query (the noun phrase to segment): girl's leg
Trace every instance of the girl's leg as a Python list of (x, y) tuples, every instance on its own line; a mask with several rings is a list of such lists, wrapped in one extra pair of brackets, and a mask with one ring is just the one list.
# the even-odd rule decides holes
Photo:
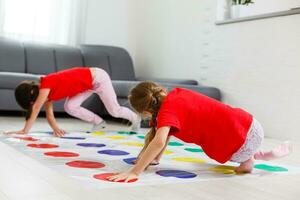
[(109, 77), (105, 71), (101, 70), (97, 70), (96, 73), (96, 82), (94, 90), (99, 96), (106, 108), (110, 115), (117, 118), (123, 118), (128, 120), (132, 122), (133, 124), (134, 125), (139, 122), (139, 117), (134, 112), (127, 108), (119, 105), (116, 94), (112, 85), (112, 83)]
[(270, 151), (260, 151), (256, 153), (255, 152), (254, 159), (259, 160), (263, 160), (268, 161), (266, 160), (271, 160), (287, 156), (288, 155), (292, 152), (292, 145), (288, 142), (284, 142), (284, 143), (280, 145), (276, 148)]
[(82, 107), (81, 104), (94, 92), (90, 91), (86, 91), (70, 98), (67, 98), (65, 102), (64, 107), (65, 111), (72, 116), (73, 116), (82, 120), (88, 122), (95, 124), (99, 124), (103, 122), (103, 119), (99, 117), (99, 116), (88, 110)]

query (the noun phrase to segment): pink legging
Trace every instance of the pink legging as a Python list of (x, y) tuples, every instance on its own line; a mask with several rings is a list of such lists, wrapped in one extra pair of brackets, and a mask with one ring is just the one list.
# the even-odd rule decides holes
[(80, 93), (75, 96), (66, 99), (64, 106), (65, 111), (72, 116), (91, 123), (97, 124), (102, 123), (103, 119), (97, 115), (83, 107), (81, 105), (84, 101), (94, 93), (98, 94), (109, 114), (117, 118), (123, 118), (133, 122), (138, 118), (136, 114), (128, 108), (120, 106), (117, 100), (117, 97), (113, 88), (111, 80), (108, 74), (103, 70), (98, 68), (94, 71), (96, 71), (93, 83), (93, 89)]

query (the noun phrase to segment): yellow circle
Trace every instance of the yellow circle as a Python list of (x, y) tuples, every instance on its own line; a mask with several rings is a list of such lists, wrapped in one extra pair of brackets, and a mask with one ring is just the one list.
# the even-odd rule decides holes
[(105, 134), (105, 132), (93, 132), (92, 135), (95, 136), (100, 136)]
[(107, 138), (113, 139), (117, 139), (115, 140), (119, 139), (123, 139), (127, 138), (124, 136), (115, 135), (111, 136), (107, 136)]
[(177, 161), (181, 162), (185, 162), (198, 163), (205, 163), (205, 160), (197, 158), (185, 157), (175, 157), (177, 158), (173, 158), (171, 159)]
[(169, 150), (165, 150), (163, 154), (165, 155), (169, 155), (174, 153), (174, 152)]
[(208, 169), (208, 170), (221, 174), (236, 174), (234, 169), (236, 168), (232, 166), (220, 165), (218, 166), (212, 167)]
[(125, 143), (121, 143), (121, 144), (129, 146), (142, 147), (145, 145), (143, 143), (133, 142), (123, 142)]

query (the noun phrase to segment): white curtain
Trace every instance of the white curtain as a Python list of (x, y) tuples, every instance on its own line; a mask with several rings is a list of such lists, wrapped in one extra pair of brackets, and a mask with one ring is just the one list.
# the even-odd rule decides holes
[(85, 17), (86, 1), (84, 0), (0, 0), (0, 36), (7, 37), (24, 41), (29, 41), (51, 43), (62, 44), (66, 44), (75, 46), (81, 42), (83, 22)]

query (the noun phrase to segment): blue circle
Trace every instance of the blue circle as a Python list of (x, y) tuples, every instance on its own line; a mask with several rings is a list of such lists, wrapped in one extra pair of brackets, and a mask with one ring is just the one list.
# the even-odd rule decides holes
[[(138, 160), (137, 159), (137, 157), (133, 157), (129, 158), (123, 159), (124, 162), (130, 165), (135, 165), (134, 161)], [(150, 163), (151, 166), (157, 165), (160, 163)]]
[(95, 143), (79, 143), (76, 145), (83, 147), (102, 147), (107, 146), (105, 144)]
[(59, 137), (62, 139), (70, 139), (79, 140), (83, 140), (87, 138), (81, 137), (71, 137), (65, 136), (63, 137)]
[(117, 156), (125, 155), (129, 155), (129, 153), (124, 151), (118, 150), (101, 150), (103, 151), (98, 151), (99, 154), (103, 154)]
[(134, 165), (135, 164), (134, 161), (138, 158), (135, 157), (131, 157), (133, 158), (129, 158), (123, 159), (123, 161), (130, 165)]
[(196, 174), (190, 172), (179, 170), (159, 170), (161, 171), (157, 171), (156, 173), (161, 176), (168, 177), (184, 178), (193, 178), (197, 176)]

